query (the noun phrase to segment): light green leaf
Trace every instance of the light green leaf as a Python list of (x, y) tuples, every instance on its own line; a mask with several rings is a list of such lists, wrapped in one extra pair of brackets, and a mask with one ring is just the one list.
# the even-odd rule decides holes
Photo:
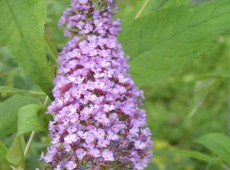
[(10, 148), (6, 155), (6, 157), (8, 161), (9, 162), (15, 166), (18, 167), (24, 168), (25, 162), (24, 154), (24, 150), (25, 142), (23, 137), (21, 136), (19, 136), (14, 139), (13, 143)]
[(45, 0), (0, 0), (0, 32), (2, 32), (0, 39), (0, 44), (8, 48), (14, 58), (19, 65), (28, 75), (33, 81), (39, 85), (44, 92), (52, 99), (52, 95), (51, 91), (53, 86), (52, 79), (52, 75), (50, 71), (49, 66), (47, 62), (45, 51), (44, 34), (44, 27), (46, 14), (45, 13)]
[(8, 152), (8, 150), (2, 141), (0, 141), (0, 163), (6, 163), (7, 162), (5, 157), (7, 152)]
[(220, 157), (221, 159), (227, 163), (230, 163), (230, 138), (227, 136), (223, 134), (215, 133), (211, 134), (208, 134), (197, 139), (194, 141), (196, 142), (203, 145), (210, 150), (216, 155)]
[(196, 58), (207, 52), (220, 34), (230, 29), (230, 24), (229, 20), (230, 16), (230, 4), (228, 0), (224, 0), (220, 1), (216, 1), (207, 3), (201, 3), (194, 5), (183, 6), (159, 10), (158, 12), (151, 13), (137, 20), (121, 31), (120, 37), (124, 50), (131, 58), (130, 65), (131, 63), (131, 73), (135, 81), (139, 86), (147, 84), (154, 80), (157, 80), (165, 77), (179, 70), (193, 61)]
[(209, 162), (213, 160), (214, 158), (209, 156), (209, 155), (204, 154), (196, 151), (186, 150), (168, 150), (170, 151), (165, 151), (166, 153), (171, 154), (177, 154), (183, 156), (185, 156), (193, 158), (207, 162)]
[(20, 109), (18, 114), (17, 129), (17, 135), (20, 135), (28, 132), (35, 131), (45, 131), (46, 129), (42, 123), (42, 121), (38, 115), (43, 109), (40, 105), (36, 104), (30, 104), (25, 106), (24, 106)]
[(4, 93), (17, 94), (25, 95), (38, 96), (45, 96), (45, 93), (33, 91), (28, 91), (20, 89), (10, 87), (4, 86), (0, 86), (0, 93)]
[(16, 95), (6, 100), (0, 104), (0, 137), (2, 137), (11, 134), (15, 132), (17, 128), (17, 120), (18, 110), (23, 106), (29, 104), (36, 103), (36, 100), (32, 97), (28, 96), (24, 96)]

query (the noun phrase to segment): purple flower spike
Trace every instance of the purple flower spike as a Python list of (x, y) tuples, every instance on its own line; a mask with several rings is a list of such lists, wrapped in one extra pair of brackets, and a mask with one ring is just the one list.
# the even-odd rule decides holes
[(72, 7), (65, 10), (59, 22), (59, 26), (65, 26), (64, 35), (72, 37), (58, 57), (59, 67), (56, 78), (54, 81), (55, 85), (53, 92), (55, 99), (52, 104), (48, 107), (48, 111), (54, 115), (54, 119), (49, 125), (50, 136), (52, 145), (47, 149), (47, 154), (40, 157), (46, 163), (50, 165), (52, 169), (61, 170), (69, 170), (86, 169), (90, 170), (111, 169), (127, 169), (140, 170), (147, 166), (152, 156), (152, 149), (151, 133), (146, 124), (146, 118), (145, 111), (141, 109), (143, 97), (143, 92), (136, 87), (129, 73), (128, 57), (125, 56), (120, 44), (118, 43), (117, 36), (121, 26), (119, 19), (114, 20), (112, 17), (116, 13), (117, 7), (114, 0), (99, 0), (96, 3), (91, 0), (72, 0)]

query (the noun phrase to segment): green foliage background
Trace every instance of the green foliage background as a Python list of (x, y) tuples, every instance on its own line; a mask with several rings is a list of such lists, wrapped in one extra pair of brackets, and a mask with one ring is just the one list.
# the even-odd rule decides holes
[[(230, 91), (229, 85), (230, 73), (230, 2), (226, 0), (213, 1), (195, 4), (186, 0), (118, 0), (120, 10), (116, 17), (121, 18), (124, 24), (119, 38), (126, 53), (130, 55), (131, 73), (137, 84), (144, 90), (146, 99), (144, 104), (147, 114), (148, 126), (151, 128), (155, 145), (153, 149), (154, 156), (147, 170), (224, 170), (230, 162), (230, 155), (229, 138), (222, 134), (230, 133), (229, 125), (230, 105), (229, 101)], [(63, 11), (69, 4), (69, 0), (56, 1), (52, 0), (46, 0), (46, 15), (39, 7), (43, 1), (32, 0), (28, 3), (22, 4), (23, 0), (14, 1), (6, 0), (0, 0), (0, 47), (0, 85), (0, 142), (0, 170), (9, 169), (6, 162), (12, 165), (25, 166), (26, 170), (34, 169), (43, 165), (38, 159), (40, 154), (49, 144), (48, 134), (44, 129), (50, 117), (44, 114), (45, 110), (43, 105), (45, 98), (45, 93), (51, 97), (52, 80), (57, 66), (55, 60), (57, 54), (55, 50), (60, 51), (67, 41), (63, 36), (62, 30), (57, 28), (57, 22)], [(40, 22), (37, 27), (31, 27), (28, 22), (31, 16), (25, 14), (20, 20), (21, 24), (19, 29), (15, 29), (15, 21), (1, 18), (11, 15), (3, 5), (11, 6), (18, 5), (32, 13), (35, 20), (31, 22), (36, 25), (35, 19)], [(27, 157), (24, 157), (22, 152), (25, 148), (25, 143), (29, 138), (29, 131), (37, 131)], [(20, 29), (31, 33), (24, 35), (20, 40)], [(33, 123), (21, 123), (28, 119), (32, 120), (37, 126), (33, 127)], [(140, 15), (140, 10), (146, 1), (149, 2)], [(43, 22), (45, 22), (45, 39), (43, 33)], [(46, 43), (46, 52), (47, 62), (45, 57), (45, 41)], [(34, 28), (37, 34), (29, 31)], [(31, 37), (38, 38), (35, 42)], [(31, 9), (34, 3), (38, 5)], [(44, 63), (40, 66), (36, 63)]]

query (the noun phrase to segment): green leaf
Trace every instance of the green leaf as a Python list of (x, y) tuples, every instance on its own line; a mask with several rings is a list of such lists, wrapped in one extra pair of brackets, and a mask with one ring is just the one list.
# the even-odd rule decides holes
[(6, 155), (6, 157), (8, 161), (9, 162), (15, 166), (18, 167), (24, 168), (25, 162), (24, 154), (24, 150), (25, 142), (23, 137), (21, 136), (19, 136), (14, 139), (13, 143), (10, 148)]
[(3, 32), (5, 34), (1, 34), (0, 41), (0, 45), (7, 47), (16, 61), (19, 65), (28, 75), (33, 81), (39, 85), (44, 92), (52, 99), (52, 95), (51, 91), (53, 87), (52, 78), (53, 80), (47, 61), (45, 52), (44, 33), (44, 27), (46, 14), (45, 13), (45, 0), (29, 0), (31, 1), (23, 0), (2, 0), (0, 3), (0, 32)]
[(227, 136), (223, 134), (215, 133), (211, 134), (209, 134), (201, 137), (195, 140), (195, 142), (196, 142), (203, 145), (210, 150), (216, 155), (220, 157), (221, 159), (227, 163), (230, 163), (230, 138)]
[(4, 86), (0, 86), (0, 93), (4, 93), (17, 94), (25, 95), (38, 96), (45, 96), (45, 93), (33, 91), (28, 91), (20, 89), (10, 87)]
[(25, 106), (24, 106), (20, 109), (18, 114), (17, 129), (17, 135), (20, 135), (28, 132), (35, 131), (45, 131), (46, 129), (43, 125), (41, 120), (38, 114), (44, 109), (39, 105), (37, 104), (30, 104)]
[(211, 157), (207, 155), (196, 151), (186, 150), (171, 150), (167, 151), (163, 151), (169, 154), (177, 154), (183, 156), (185, 156), (193, 158), (207, 162), (209, 162), (213, 160), (213, 157)]
[(7, 162), (5, 157), (7, 152), (8, 152), (8, 150), (2, 141), (0, 141), (0, 163), (6, 163)]
[(195, 59), (208, 51), (220, 34), (230, 29), (230, 24), (229, 20), (230, 16), (230, 5), (228, 0), (224, 0), (220, 1), (217, 1), (206, 3), (163, 9), (149, 14), (133, 22), (121, 32), (120, 37), (124, 50), (131, 58), (130, 64), (131, 66), (131, 73), (135, 81), (139, 86), (147, 84), (154, 80), (157, 80), (165, 77), (179, 70), (190, 63)]
[(24, 96), (16, 95), (6, 100), (0, 104), (0, 137), (2, 137), (11, 134), (15, 132), (17, 128), (17, 120), (18, 110), (23, 106), (29, 104), (36, 103), (36, 100), (32, 97), (28, 96)]

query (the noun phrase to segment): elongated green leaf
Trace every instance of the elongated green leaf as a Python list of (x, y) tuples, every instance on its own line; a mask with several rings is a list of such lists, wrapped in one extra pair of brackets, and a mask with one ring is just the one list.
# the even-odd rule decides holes
[(14, 165), (14, 166), (24, 168), (25, 163), (24, 154), (24, 150), (25, 142), (23, 137), (21, 136), (19, 136), (14, 139), (13, 143), (10, 148), (6, 155), (7, 161)]
[(0, 32), (2, 33), (0, 39), (0, 45), (6, 46), (9, 50), (16, 61), (32, 80), (39, 85), (44, 92), (52, 98), (52, 95), (51, 91), (53, 86), (52, 81), (52, 76), (51, 76), (45, 53), (44, 32), (44, 26), (46, 14), (45, 13), (45, 0), (0, 0)]
[(42, 112), (42, 107), (40, 105), (36, 104), (30, 104), (25, 106), (24, 106), (20, 109), (18, 114), (17, 129), (17, 135), (20, 135), (28, 132), (35, 131), (45, 131), (46, 128), (43, 126), (42, 121), (38, 115), (41, 110)]
[(206, 3), (201, 3), (194, 5), (175, 7), (176, 8), (163, 9), (140, 18), (124, 29), (120, 35), (120, 39), (126, 53), (131, 56), (131, 73), (134, 79), (139, 86), (147, 84), (152, 81), (163, 78), (173, 73), (182, 68), (196, 58), (208, 51), (213, 44), (214, 40), (216, 40), (219, 35), (230, 29), (230, 24), (229, 20), (230, 16), (230, 4), (228, 0), (223, 0)]
[(201, 137), (194, 141), (196, 142), (203, 145), (210, 150), (215, 154), (221, 158), (224, 161), (228, 163), (230, 163), (230, 138), (227, 136), (223, 134), (215, 133), (211, 134), (209, 134)]
[(7, 162), (5, 157), (8, 150), (2, 141), (0, 141), (0, 163), (6, 163)]
[(20, 89), (10, 87), (4, 86), (0, 86), (0, 93), (4, 93), (17, 94), (25, 95), (38, 96), (45, 96), (45, 93), (33, 91), (28, 91)]
[(16, 95), (6, 100), (0, 104), (0, 137), (11, 134), (15, 132), (17, 128), (17, 119), (18, 111), (22, 106), (33, 103), (36, 103), (36, 100), (32, 97), (28, 96), (24, 96)]
[(171, 154), (176, 154), (189, 157), (193, 158), (207, 162), (209, 162), (213, 160), (213, 157), (209, 157), (211, 156), (195, 151), (187, 150), (168, 150), (170, 151), (165, 151), (166, 153)]

